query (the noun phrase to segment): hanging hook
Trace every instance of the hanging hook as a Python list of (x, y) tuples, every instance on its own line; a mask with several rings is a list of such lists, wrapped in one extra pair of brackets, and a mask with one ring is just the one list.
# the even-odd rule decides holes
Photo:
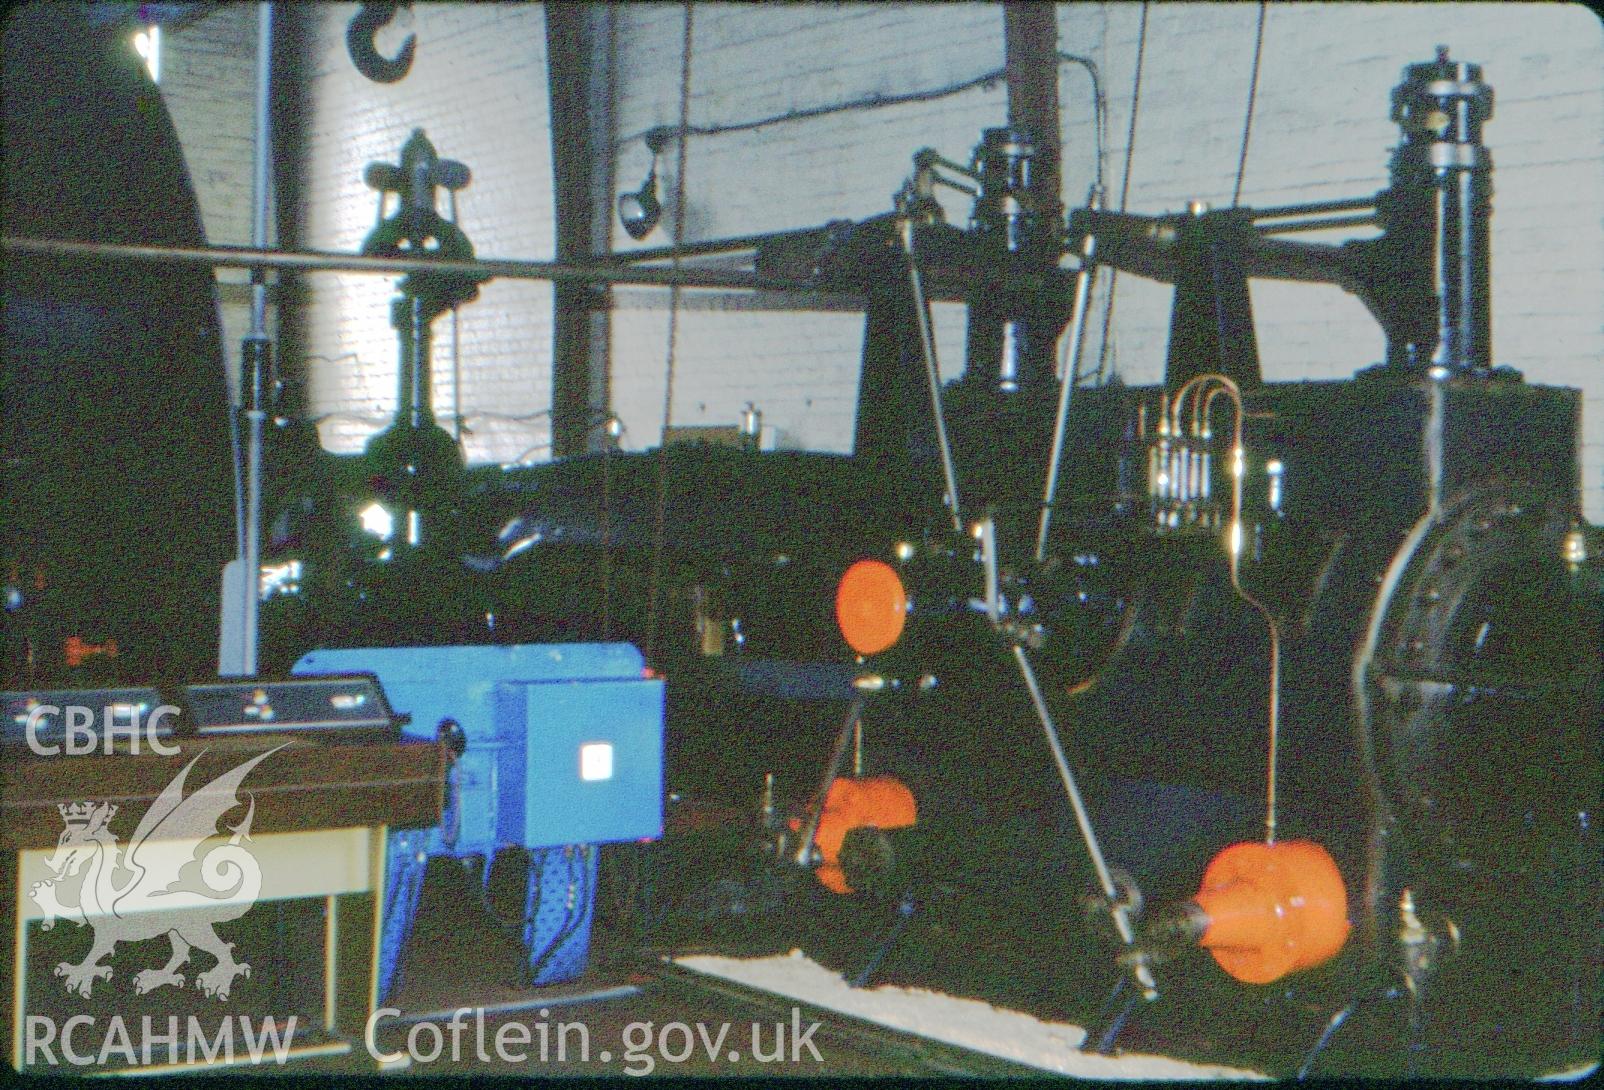
[(395, 59), (387, 58), (377, 51), (375, 40), (377, 31), (392, 20), (400, 8), (411, 8), (410, 0), (395, 2), (362, 3), (359, 13), (349, 22), (346, 36), (348, 51), (355, 66), (368, 79), (381, 83), (394, 83), (407, 76), (414, 58), (416, 36), (409, 33)]

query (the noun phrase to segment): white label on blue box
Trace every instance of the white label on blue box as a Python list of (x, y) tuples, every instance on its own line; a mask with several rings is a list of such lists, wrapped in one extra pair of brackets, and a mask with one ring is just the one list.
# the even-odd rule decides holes
[(612, 779), (613, 774), (613, 747), (611, 743), (603, 742), (581, 744), (579, 751), (580, 759), (580, 778), (584, 781), (596, 781)]

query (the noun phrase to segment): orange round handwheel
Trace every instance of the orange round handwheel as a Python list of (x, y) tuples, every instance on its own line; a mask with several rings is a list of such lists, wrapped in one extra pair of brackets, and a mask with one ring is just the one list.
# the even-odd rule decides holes
[(843, 636), (853, 650), (864, 655), (876, 654), (894, 645), (901, 636), (906, 619), (908, 603), (906, 591), (895, 569), (880, 560), (862, 559), (850, 566), (839, 581), (836, 597), (836, 617)]
[(1275, 843), (1247, 842), (1230, 845), (1215, 856), (1205, 871), (1196, 901), (1209, 920), (1200, 942), (1228, 974), (1244, 983), (1268, 984), (1290, 973), (1324, 964), (1342, 948), (1349, 932), (1345, 886), (1334, 860), (1323, 847), (1307, 840)]
[(856, 779), (842, 777), (835, 780), (829, 788), (814, 842), (819, 850), (822, 862), (814, 871), (820, 882), (835, 893), (851, 893), (840, 864), (840, 852), (848, 832), (857, 827), (872, 826), (882, 829), (904, 828), (915, 824), (918, 808), (911, 790), (894, 777), (875, 777)]

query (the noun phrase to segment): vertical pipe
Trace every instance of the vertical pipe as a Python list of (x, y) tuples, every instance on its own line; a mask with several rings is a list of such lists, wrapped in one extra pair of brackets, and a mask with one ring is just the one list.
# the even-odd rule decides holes
[(1058, 90), (1059, 78), (1057, 13), (1055, 5), (1012, 0), (1004, 4), (1005, 68), (1009, 125), (1030, 134), (1035, 150), (1029, 189), (1044, 217), (1061, 217), (1061, 152)]
[(408, 342), (408, 358), (403, 364), (410, 388), (405, 406), (409, 426), (415, 431), (433, 423), (432, 402), (432, 362), (430, 350), (430, 333), (428, 316), (422, 296), (414, 294), (405, 297), (409, 309)]
[(1447, 373), (1433, 369), (1427, 380), (1427, 394), (1428, 406), (1423, 429), (1423, 455), (1428, 515), (1434, 519), (1441, 516), (1444, 478), (1445, 384)]
[[(591, 147), (611, 147), (617, 136), (615, 90), (618, 61), (618, 15), (614, 5), (600, 4), (589, 9), (590, 34), (586, 41), (590, 82), (588, 110), (591, 121)], [(595, 308), (590, 314), (588, 388), (587, 449), (611, 450), (615, 439), (608, 430), (614, 417), (611, 396), (611, 288), (606, 283), (593, 284)], [(592, 155), (590, 186), (593, 194), (603, 198), (593, 200), (591, 210), (591, 252), (599, 255), (611, 250), (613, 202), (616, 165), (614, 155)]]
[[(241, 664), (243, 676), (255, 676), (258, 668), (258, 624), (264, 411), (263, 394), (269, 367), (270, 344), (266, 332), (266, 269), (252, 270), (252, 320), (240, 366), (245, 390), (242, 402), (248, 426), (244, 530), (240, 552), (243, 635)], [(256, 86), (252, 243), (257, 250), (267, 248), (271, 154), (270, 131), (271, 57), (273, 26), (273, 3), (259, 3)]]
[[(1011, 162), (1016, 141), (1012, 135), (1001, 145), (992, 145), (992, 132), (987, 132), (987, 144), (1002, 155), (987, 161), (1008, 163), (1009, 189), (1022, 182), (1022, 209), (1011, 225), (1007, 250), (1028, 255), (1027, 265), (1043, 270), (1056, 267), (1062, 237), (1061, 162), (1057, 6), (1012, 0), (1004, 5), (1005, 72), (1009, 129), (1025, 138), (1029, 156), (1020, 162)], [(1054, 379), (1055, 347), (1061, 327), (1033, 304), (1002, 316), (999, 370), (995, 381), (999, 391), (1040, 390)], [(976, 334), (975, 321), (986, 322), (989, 307), (971, 308), (971, 331)], [(991, 179), (983, 176), (982, 193), (992, 188)], [(987, 363), (971, 357), (968, 370)], [(971, 336), (973, 344), (985, 339)]]
[[(1393, 118), (1402, 128), (1404, 141), (1395, 151), (1391, 168), (1395, 222), (1386, 226), (1421, 241), (1420, 260), (1432, 269), (1431, 291), (1436, 295), (1435, 348), (1429, 363), (1453, 373), (1486, 374), (1490, 369), (1490, 245), (1491, 155), (1482, 142), (1482, 125), (1492, 114), (1492, 91), (1481, 79), (1480, 66), (1450, 60), (1446, 47), (1439, 47), (1435, 61), (1406, 67), (1403, 82), (1393, 91)], [(1412, 233), (1423, 228), (1431, 233), (1429, 239)]]
[(999, 571), (994, 518), (989, 514), (979, 525), (977, 535), (980, 543), (984, 573), (984, 583), (985, 607), (988, 620), (995, 626), (999, 621), (1001, 613)]
[[(255, 144), (254, 153), (252, 242), (253, 248), (264, 249), (268, 246), (271, 158), (270, 106), (271, 100), (271, 59), (273, 28), (273, 3), (260, 3), (259, 8), (254, 128)], [(252, 273), (252, 307), (250, 333), (253, 338), (265, 339), (266, 291), (265, 270), (259, 269)]]

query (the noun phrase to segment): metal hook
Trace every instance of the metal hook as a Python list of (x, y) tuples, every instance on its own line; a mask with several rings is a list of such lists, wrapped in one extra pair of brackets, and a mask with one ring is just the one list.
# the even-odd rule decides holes
[(349, 23), (346, 36), (349, 55), (357, 68), (368, 79), (381, 83), (394, 83), (407, 76), (413, 61), (416, 42), (416, 34), (408, 34), (395, 58), (386, 58), (377, 51), (375, 40), (377, 31), (392, 20), (400, 8), (411, 8), (410, 0), (393, 0), (389, 2), (363, 3), (358, 13)]

